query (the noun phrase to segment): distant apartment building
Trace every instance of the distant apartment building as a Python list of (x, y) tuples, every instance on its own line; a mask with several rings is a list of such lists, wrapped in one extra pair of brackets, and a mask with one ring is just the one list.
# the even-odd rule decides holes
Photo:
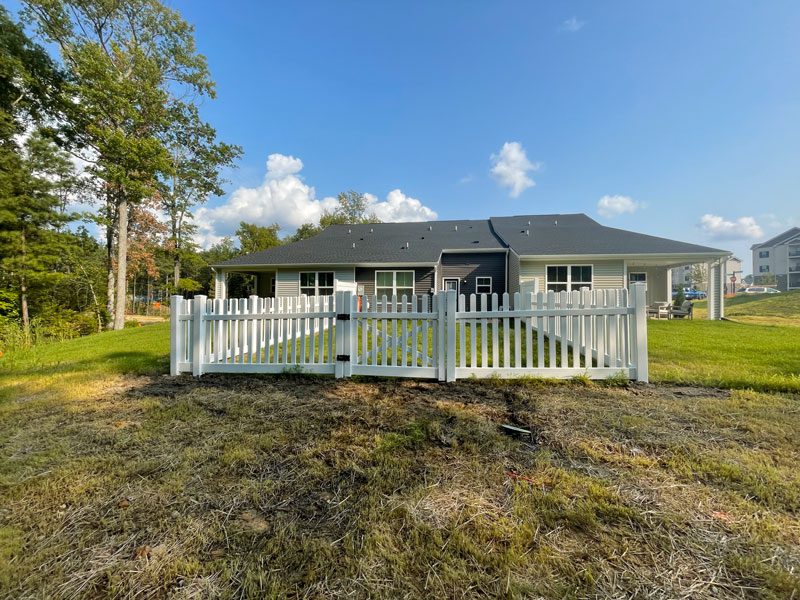
[[(673, 287), (692, 287), (701, 290), (706, 291), (707, 287), (707, 264), (703, 263), (696, 265), (687, 265), (676, 267), (671, 270), (671, 278)], [(742, 261), (736, 257), (731, 257), (726, 261), (725, 272), (725, 282), (727, 292), (732, 293), (731, 290), (739, 286), (743, 278), (742, 265)], [(702, 278), (702, 282), (695, 282), (692, 275), (695, 266), (699, 267)], [(735, 283), (731, 283), (731, 276), (737, 278)]]
[(753, 265), (754, 282), (758, 284), (773, 283), (780, 290), (800, 289), (800, 227), (793, 227), (785, 232), (765, 242), (751, 246)]

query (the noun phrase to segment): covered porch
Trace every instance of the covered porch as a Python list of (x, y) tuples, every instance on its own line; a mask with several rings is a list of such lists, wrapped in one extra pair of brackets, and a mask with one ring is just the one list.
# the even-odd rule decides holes
[[(634, 283), (642, 282), (646, 284), (646, 297), (648, 306), (656, 307), (673, 301), (673, 285), (671, 273), (673, 268), (696, 264), (705, 264), (707, 274), (707, 284), (708, 320), (718, 320), (724, 318), (725, 272), (725, 263), (728, 257), (701, 255), (694, 256), (682, 255), (671, 256), (641, 256), (625, 259), (625, 280), (628, 287)], [(655, 314), (670, 317), (668, 310)]]

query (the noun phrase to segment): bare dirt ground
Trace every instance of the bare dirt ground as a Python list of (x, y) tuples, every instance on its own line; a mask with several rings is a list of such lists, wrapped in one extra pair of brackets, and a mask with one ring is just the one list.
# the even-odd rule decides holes
[[(650, 385), (616, 387), (576, 383), (462, 381), (455, 384), (396, 380), (340, 381), (325, 378), (205, 376), (201, 378), (110, 377), (101, 388), (73, 395), (29, 396), (6, 402), (0, 415), (0, 597), (44, 597), (368, 597), (791, 598), (800, 595), (800, 474), (800, 399), (794, 395)], [(504, 423), (531, 430), (532, 436), (511, 437), (502, 431)]]

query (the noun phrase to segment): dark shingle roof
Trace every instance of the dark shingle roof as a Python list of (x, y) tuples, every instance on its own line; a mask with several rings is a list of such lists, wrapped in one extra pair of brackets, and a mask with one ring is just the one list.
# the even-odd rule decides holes
[(800, 227), (794, 227), (762, 243), (752, 245), (750, 250), (766, 247), (771, 247), (777, 245), (794, 237), (795, 236), (800, 235)]
[(314, 237), (297, 242), (234, 258), (218, 266), (290, 265), (321, 264), (418, 263), (432, 264), (437, 262), (443, 249), (454, 250), (497, 249), (502, 251), (505, 247), (499, 238), (493, 233), (487, 220), (460, 220), (404, 223), (384, 223), (357, 225), (333, 225)]
[(727, 253), (722, 250), (633, 232), (604, 226), (583, 214), (554, 214), (550, 215), (515, 216), (511, 217), (494, 217), (490, 220), (495, 231), (518, 255), (593, 255), (668, 254)]
[(555, 215), (529, 215), (509, 217), (494, 217), (488, 220), (471, 220), (353, 225), (333, 225), (312, 238), (235, 258), (216, 266), (224, 267), (274, 265), (399, 264), (406, 263), (435, 264), (443, 250), (503, 250), (510, 245), (518, 255), (691, 254), (726, 254), (726, 251), (603, 226), (584, 214), (559, 214)]

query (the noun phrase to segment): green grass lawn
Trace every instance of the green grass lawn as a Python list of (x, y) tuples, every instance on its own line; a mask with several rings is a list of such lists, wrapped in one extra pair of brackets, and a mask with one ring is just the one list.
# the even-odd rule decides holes
[[(0, 598), (200, 597), (434, 597), (583, 598), (595, 597), (726, 598), (796, 598), (800, 592), (800, 395), (788, 393), (658, 386), (617, 387), (584, 382), (465, 380), (446, 385), (426, 381), (348, 380), (301, 376), (245, 376), (167, 377), (168, 327), (155, 325), (39, 347), (0, 358)], [(754, 326), (652, 321), (653, 372), (685, 340), (727, 339)], [(532, 430), (533, 439), (508, 438), (499, 427), (509, 423)], [(705, 355), (723, 370), (732, 355)], [(701, 383), (709, 374), (688, 370)]]
[(648, 324), (648, 341), (651, 381), (734, 388), (800, 392), (800, 330), (790, 326), (771, 326), (732, 322), (695, 319), (691, 320), (650, 320)]
[[(725, 298), (725, 316), (729, 319), (744, 323), (771, 325), (780, 325), (800, 327), (800, 290), (795, 290), (778, 294), (739, 294), (731, 298)], [(707, 307), (707, 301), (699, 301), (695, 303), (698, 318), (705, 318)]]

